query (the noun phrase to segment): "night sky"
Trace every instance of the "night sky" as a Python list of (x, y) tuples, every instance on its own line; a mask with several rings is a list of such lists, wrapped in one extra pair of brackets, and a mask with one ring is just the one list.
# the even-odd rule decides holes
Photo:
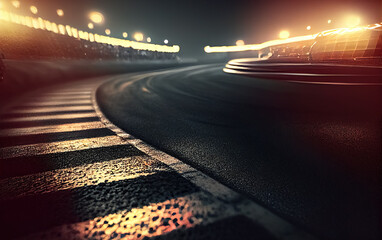
[[(153, 43), (163, 44), (163, 39), (168, 39), (170, 44), (177, 44), (181, 46), (182, 56), (201, 56), (203, 52), (203, 47), (207, 45), (234, 45), (237, 39), (242, 39), (247, 43), (258, 43), (277, 38), (279, 32), (284, 29), (289, 30), (292, 36), (314, 33), (336, 27), (342, 27), (344, 18), (350, 14), (360, 15), (363, 24), (382, 22), (382, 0), (359, 0), (355, 1), (341, 0), (270, 0), (266, 1), (248, 0), (157, 0), (24, 0), (19, 11), (29, 11), (27, 6), (34, 4), (39, 8), (39, 16), (47, 19), (74, 26), (86, 30), (88, 21), (87, 13), (92, 10), (97, 10), (103, 13), (106, 20), (104, 24), (95, 28), (94, 32), (103, 33), (105, 28), (110, 28), (113, 37), (121, 37), (122, 32), (128, 32), (130, 39), (135, 31), (139, 31), (152, 38)], [(56, 8), (62, 8), (65, 12), (65, 16), (60, 19), (55, 13)], [(309, 33), (305, 28), (309, 24), (313, 28)], [(334, 19), (330, 27), (327, 23), (327, 19)]]

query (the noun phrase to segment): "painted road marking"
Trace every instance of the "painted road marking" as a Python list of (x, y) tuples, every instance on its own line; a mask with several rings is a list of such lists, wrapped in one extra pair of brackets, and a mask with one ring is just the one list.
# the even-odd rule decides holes
[(11, 111), (10, 113), (41, 113), (48, 112), (67, 111), (76, 111), (89, 110), (93, 110), (93, 107), (91, 106), (71, 106), (67, 107), (40, 107), (25, 109), (16, 109)]
[(75, 113), (71, 114), (58, 114), (54, 115), (36, 116), (21, 117), (4, 119), (0, 122), (13, 122), (30, 121), (49, 120), (69, 119), (85, 118), (90, 117), (96, 117), (96, 114), (94, 113)]
[(9, 147), (0, 148), (0, 159), (25, 156), (38, 155), (63, 152), (76, 151), (86, 149), (102, 147), (107, 146), (121, 145), (128, 144), (124, 141), (121, 141), (121, 138), (118, 136), (105, 136), (107, 137), (102, 137), (83, 139), (74, 140), (57, 142), (25, 145)]
[(105, 127), (104, 124), (98, 121), (93, 121), (95, 122), (73, 123), (58, 125), (53, 125), (37, 127), (21, 128), (16, 128), (4, 129), (0, 130), (0, 136), (18, 136), (36, 134), (56, 133), (65, 132), (78, 131), (83, 130), (87, 130), (103, 128)]
[[(91, 217), (81, 221), (68, 215), (66, 220), (55, 218), (52, 214), (41, 217), (39, 212), (27, 209), (36, 219), (36, 226), (41, 227), (41, 231), (29, 236), (31, 239), (43, 236), (47, 238), (76, 238), (111, 237), (117, 234), (122, 237), (140, 238), (144, 236), (152, 237), (195, 227), (229, 221), (238, 217), (251, 219), (254, 227), (258, 225), (277, 239), (314, 239), (313, 237), (269, 211), (181, 161), (158, 150), (125, 132), (114, 125), (102, 114), (96, 102), (95, 91), (100, 82), (93, 81), (86, 85), (87, 89), (94, 88), (91, 96), (84, 96), (78, 100), (91, 99), (99, 121), (67, 123), (67, 124), (35, 126), (28, 128), (11, 128), (0, 130), (0, 135), (24, 136), (34, 133), (58, 133), (107, 127), (117, 135), (111, 136), (25, 145), (0, 148), (0, 158), (7, 162), (17, 158), (21, 165), (24, 157), (54, 154), (65, 154), (78, 151), (81, 157), (81, 150), (119, 146), (133, 146), (148, 155), (127, 157), (84, 164), (74, 165), (62, 169), (54, 166), (37, 171), (29, 171), (29, 175), (14, 174), (0, 180), (0, 199), (7, 203), (25, 203), (29, 201), (28, 196), (48, 202), (45, 211), (58, 208), (50, 196), (62, 196), (64, 200), (69, 196), (81, 196), (83, 191), (93, 193), (83, 199), (77, 200), (76, 204), (85, 204), (99, 198), (109, 198), (114, 204), (123, 201), (126, 196), (137, 194), (146, 198), (133, 200), (146, 203), (138, 206), (131, 205), (121, 210), (92, 208), (98, 206), (86, 205), (81, 210), (89, 213)], [(145, 189), (150, 188), (165, 194), (169, 188), (175, 191), (172, 198), (145, 193)], [(174, 178), (178, 185), (187, 186), (184, 194), (177, 195), (173, 184), (161, 179)], [(16, 215), (11, 217), (27, 216), (17, 204), (12, 207)], [(45, 115), (38, 118), (24, 117), (22, 121), (47, 120), (51, 115)], [(79, 121), (79, 115), (70, 114), (61, 115)], [(68, 98), (54, 99), (62, 103), (76, 99)], [(45, 97), (46, 104), (52, 103), (52, 98)], [(76, 86), (61, 91), (73, 92)], [(136, 80), (150, 75), (136, 75)], [(48, 108), (38, 108), (43, 114)], [(25, 230), (24, 234), (29, 234), (31, 230)], [(52, 219), (58, 221), (49, 225)], [(136, 184), (146, 186), (141, 189)], [(21, 233), (6, 233), (16, 235)], [(129, 153), (122, 151), (125, 156)], [(129, 186), (133, 188), (130, 193)], [(102, 189), (107, 189), (104, 194)], [(13, 223), (9, 221), (11, 228)], [(157, 188), (166, 187), (162, 190)], [(146, 199), (157, 199), (151, 201)]]

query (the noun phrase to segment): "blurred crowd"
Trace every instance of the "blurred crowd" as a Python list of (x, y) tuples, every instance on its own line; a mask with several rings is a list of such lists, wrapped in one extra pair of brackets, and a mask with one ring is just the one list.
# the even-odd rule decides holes
[(142, 50), (137, 50), (132, 48), (128, 48), (78, 39), (64, 35), (58, 34), (51, 32), (14, 24), (5, 24), (0, 26), (0, 55), (6, 59), (78, 59), (101, 60), (125, 60), (129, 61), (142, 60), (166, 60), (177, 59), (177, 53), (172, 53), (161, 52)]

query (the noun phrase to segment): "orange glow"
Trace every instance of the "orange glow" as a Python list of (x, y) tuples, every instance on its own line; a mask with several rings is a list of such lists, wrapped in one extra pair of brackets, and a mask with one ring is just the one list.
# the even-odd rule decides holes
[(59, 33), (63, 35), (67, 34), (66, 33), (65, 26), (60, 24), (59, 26), (58, 24)]
[(106, 35), (110, 35), (111, 33), (110, 29), (105, 29), (105, 33)]
[[(204, 209), (200, 201), (195, 201), (193, 195), (187, 195), (185, 196), (166, 200), (162, 202), (154, 203), (137, 208), (133, 208), (129, 210), (122, 210), (118, 212), (69, 225), (64, 225), (55, 229), (62, 235), (67, 234), (65, 231), (68, 227), (75, 230), (79, 239), (87, 238), (88, 236), (101, 234), (105, 236), (105, 238), (110, 239), (113, 233), (114, 234), (129, 236), (122, 239), (142, 239), (144, 237), (150, 238), (172, 232), (181, 229), (187, 229), (203, 224), (203, 219), (194, 214), (199, 212), (198, 209)], [(159, 220), (152, 220), (156, 218)], [(179, 207), (174, 207), (176, 205)], [(170, 219), (170, 221), (165, 220)]]
[(100, 24), (104, 22), (104, 17), (102, 13), (98, 12), (91, 12), (89, 15), (90, 20), (95, 23), (98, 24)]
[(260, 44), (254, 44), (239, 46), (221, 46), (215, 47), (207, 46), (204, 48), (205, 52), (209, 53), (218, 52), (235, 52), (244, 51), (255, 50), (259, 50), (272, 46), (289, 43), (302, 41), (311, 40), (315, 39), (316, 35), (317, 34), (313, 35), (309, 35), (301, 36), (285, 39), (280, 39), (268, 41)]
[(311, 26), (307, 26), (306, 28), (307, 30), (311, 30)]
[(361, 22), (361, 21), (360, 17), (356, 16), (349, 16), (345, 19), (345, 23), (346, 27), (354, 27), (358, 26)]
[(290, 35), (289, 31), (284, 30), (279, 33), (279, 38), (284, 39), (290, 38), (289, 37)]
[(284, 39), (271, 40), (260, 44), (253, 44), (241, 46), (215, 46), (217, 47), (206, 46), (204, 49), (206, 53), (225, 52), (234, 52), (247, 51), (260, 50), (268, 47), (280, 45), (289, 43), (293, 43), (303, 41), (314, 40), (318, 36), (323, 36), (339, 34), (343, 34), (347, 33), (374, 29), (382, 27), (382, 23), (380, 24), (375, 24), (361, 27), (349, 28), (342, 28), (325, 31), (315, 34), (295, 37)]
[(38, 10), (36, 6), (30, 6), (30, 10), (33, 14), (37, 14), (38, 12)]
[(94, 29), (94, 24), (92, 23), (88, 23), (88, 28), (90, 29)]
[(142, 33), (138, 32), (136, 33), (135, 33), (133, 37), (134, 37), (135, 40), (139, 42), (143, 41), (144, 37)]
[(236, 42), (236, 46), (244, 46), (245, 44), (246, 43), (242, 40), (237, 40)]
[(122, 34), (124, 38), (127, 38), (128, 37), (128, 33), (124, 32), (122, 33), (124, 34)]
[(20, 1), (11, 1), (11, 3), (15, 8), (19, 8), (20, 6)]
[(57, 9), (57, 11), (56, 11), (58, 16), (62, 17), (63, 15), (64, 17), (64, 11), (61, 9)]
[[(0, 9), (0, 21), (8, 22), (21, 25), (27, 26), (27, 27), (45, 30), (58, 34), (66, 35), (75, 38), (79, 38), (100, 43), (110, 44), (115, 46), (130, 47), (137, 50), (144, 50), (162, 52), (166, 52), (175, 53), (180, 51), (180, 47), (176, 45), (170, 46), (145, 43), (123, 39), (114, 38), (112, 37), (89, 33), (85, 31), (81, 31), (80, 35), (80, 31), (68, 25), (59, 25), (53, 22), (51, 22), (45, 19), (19, 15)], [(143, 38), (143, 33), (140, 37), (139, 33), (137, 36), (142, 42)], [(104, 32), (106, 33), (111, 30)]]
[(333, 21), (330, 19), (326, 22), (329, 24)]

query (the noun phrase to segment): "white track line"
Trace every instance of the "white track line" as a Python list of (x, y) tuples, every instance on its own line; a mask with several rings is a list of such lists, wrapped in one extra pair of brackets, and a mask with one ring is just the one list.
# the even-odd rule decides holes
[(118, 145), (124, 145), (128, 144), (127, 142), (122, 140), (119, 136), (105, 136), (107, 137), (102, 137), (79, 139), (75, 140), (63, 141), (48, 143), (44, 143), (25, 145), (0, 148), (0, 159), (26, 156), (30, 156), (46, 154), (55, 153), (60, 153), (74, 151), (103, 147)]
[(59, 105), (63, 105), (78, 104), (92, 104), (91, 100), (70, 101), (66, 100), (67, 101), (57, 101), (39, 102), (33, 101), (35, 102), (26, 103), (22, 105), (19, 106), (21, 107), (53, 107), (51, 106), (55, 107)]
[[(155, 174), (157, 172), (151, 171), (143, 171), (150, 168), (144, 165), (137, 172), (136, 168), (131, 167), (130, 163), (143, 162), (149, 163), (154, 161), (148, 156), (135, 156), (102, 162), (98, 162), (70, 168), (60, 169), (22, 176), (14, 177), (0, 180), (0, 200), (7, 200), (27, 196), (46, 193), (95, 185), (106, 182), (113, 182)], [(163, 167), (157, 170), (164, 171), (169, 171), (168, 168)], [(31, 183), (40, 183), (38, 184), (31, 185)], [(72, 180), (76, 178), (76, 182)]]
[(39, 116), (21, 117), (5, 119), (1, 121), (0, 122), (11, 122), (30, 121), (50, 120), (75, 119), (82, 118), (94, 117), (97, 117), (96, 113), (76, 113), (72, 114), (61, 114), (49, 115)]
[(84, 130), (88, 130), (104, 128), (104, 124), (98, 121), (93, 122), (73, 123), (70, 124), (52, 125), (38, 127), (20, 128), (16, 128), (4, 129), (0, 130), (0, 136), (19, 136), (35, 134), (42, 134), (53, 133), (68, 132)]
[(76, 111), (93, 110), (93, 107), (91, 106), (71, 106), (67, 107), (67, 106), (62, 107), (56, 106), (58, 107), (40, 107), (24, 109), (16, 109), (11, 111), (10, 113), (26, 113), (24, 114), (31, 113), (40, 113), (51, 112), (70, 111)]

